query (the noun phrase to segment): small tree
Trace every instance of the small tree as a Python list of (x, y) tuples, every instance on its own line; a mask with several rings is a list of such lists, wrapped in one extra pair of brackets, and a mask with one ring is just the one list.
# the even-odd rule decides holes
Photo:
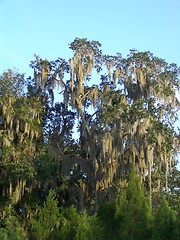
[(71, 206), (71, 207), (63, 209), (61, 213), (62, 213), (61, 217), (60, 218), (61, 225), (59, 230), (55, 231), (50, 235), (49, 239), (73, 240), (101, 240), (102, 238), (102, 229), (100, 226), (98, 219), (96, 215), (90, 216), (88, 216), (86, 211), (84, 211), (80, 213), (78, 213), (75, 207)]
[(117, 204), (117, 212), (116, 217), (119, 224), (119, 238), (122, 239), (129, 239), (127, 240), (134, 239), (140, 239), (138, 240), (150, 239), (151, 235), (151, 231), (152, 217), (151, 210), (148, 199), (145, 196), (144, 191), (141, 185), (139, 177), (136, 175), (135, 171), (132, 171), (129, 176), (128, 187), (123, 190), (118, 199)]
[(177, 220), (174, 212), (168, 205), (168, 203), (164, 196), (161, 203), (161, 204), (156, 214), (154, 224), (153, 239), (156, 240), (174, 240), (179, 239), (179, 232), (177, 224)]
[(59, 216), (59, 212), (58, 203), (56, 199), (55, 198), (55, 194), (53, 190), (50, 190), (45, 202), (42, 208), (41, 207), (38, 213), (37, 218), (38, 219), (33, 219), (31, 220), (32, 230), (32, 234), (35, 239), (40, 240), (47, 239), (47, 238), (51, 232), (55, 229), (58, 224)]

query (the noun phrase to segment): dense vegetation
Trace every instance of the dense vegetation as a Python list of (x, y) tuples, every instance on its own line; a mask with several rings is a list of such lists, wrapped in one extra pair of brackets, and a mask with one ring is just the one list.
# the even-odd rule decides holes
[(61, 57), (54, 61), (43, 60), (37, 55), (30, 65), (34, 72), (34, 77), (26, 79), (24, 75), (11, 70), (5, 71), (0, 77), (0, 239), (88, 239), (129, 239), (179, 239), (180, 220), (179, 203), (179, 172), (177, 168), (177, 158), (180, 136), (174, 126), (179, 108), (179, 103), (176, 94), (179, 90), (179, 79), (180, 69), (174, 64), (170, 64), (148, 52), (139, 52), (133, 49), (125, 59), (119, 53), (115, 56), (103, 55), (100, 42), (83, 39), (76, 39), (69, 45), (73, 52), (72, 58), (67, 61)]

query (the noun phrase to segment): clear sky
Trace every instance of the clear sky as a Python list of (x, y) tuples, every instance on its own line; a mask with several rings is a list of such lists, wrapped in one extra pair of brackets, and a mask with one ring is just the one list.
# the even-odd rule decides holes
[(21, 72), (29, 73), (29, 62), (34, 59), (34, 53), (50, 60), (60, 57), (68, 59), (71, 55), (71, 51), (68, 48), (68, 44), (73, 41), (76, 37), (84, 37), (90, 40), (97, 40), (101, 42), (103, 51), (107, 54), (114, 54), (119, 51), (125, 57), (130, 49), (134, 48), (140, 51), (149, 50), (157, 56), (165, 59), (169, 63), (176, 62), (180, 67), (180, 0), (79, 0), (17, 0), (0, 0), (0, 73), (8, 68), (16, 67)]
[(49, 60), (54, 60), (61, 56), (67, 60), (73, 55), (67, 46), (77, 37), (84, 37), (90, 40), (96, 40), (100, 41), (102, 45), (102, 49), (105, 54), (114, 54), (118, 52), (122, 53), (124, 57), (129, 53), (129, 50), (134, 48), (140, 51), (144, 51), (148, 50), (158, 57), (164, 58), (169, 63), (175, 63), (180, 66), (180, 0), (79, 0), (0, 0), (0, 73), (9, 68), (16, 67), (21, 72), (27, 73), (27, 78), (32, 72), (29, 67), (30, 61), (34, 59), (33, 55), (37, 54)]

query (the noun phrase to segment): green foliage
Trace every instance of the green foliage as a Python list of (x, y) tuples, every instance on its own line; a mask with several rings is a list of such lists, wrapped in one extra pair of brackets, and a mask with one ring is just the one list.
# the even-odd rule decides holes
[(148, 199), (145, 197), (143, 189), (141, 185), (139, 177), (136, 175), (135, 171), (132, 171), (129, 176), (128, 182), (128, 186), (123, 189), (120, 193), (120, 195), (115, 203), (108, 203), (104, 204), (100, 207), (98, 211), (98, 215), (104, 228), (104, 234), (103, 239), (126, 239), (130, 240), (137, 239), (150, 239), (151, 235), (152, 227), (152, 220), (153, 220), (151, 211)]
[(22, 232), (21, 234), (21, 229), (18, 228), (16, 229), (7, 230), (3, 228), (1, 228), (0, 231), (0, 239), (3, 240), (26, 240), (27, 238), (23, 236)]
[(28, 240), (27, 235), (27, 233), (25, 229), (24, 224), (21, 218), (18, 216), (17, 215), (13, 208), (10, 208), (6, 216), (3, 220), (3, 229), (1, 226), (0, 231), (0, 239), (5, 240)]
[(36, 217), (36, 218), (31, 220), (31, 224), (32, 228), (31, 232), (34, 239), (40, 240), (47, 239), (50, 234), (56, 227), (57, 224), (58, 226), (59, 216), (59, 212), (58, 203), (56, 199), (55, 198), (55, 192), (52, 190), (50, 190), (45, 202), (44, 203), (43, 207), (40, 208)]
[(118, 226), (119, 224), (116, 217), (117, 207), (115, 203), (113, 202), (109, 202), (111, 203), (105, 203), (100, 206), (98, 210), (97, 215), (99, 218), (103, 228), (103, 239), (116, 239), (117, 234), (118, 230)]
[(102, 235), (102, 230), (100, 226), (99, 222), (96, 216), (97, 215), (90, 216), (89, 217), (85, 211), (80, 213), (79, 214), (75, 208), (71, 206), (70, 208), (66, 208), (61, 211), (61, 215), (60, 220), (61, 218), (61, 224), (59, 228), (59, 230), (53, 232), (49, 239), (53, 239), (72, 240), (91, 240), (95, 239), (100, 240)]
[(3, 73), (0, 77), (0, 97), (3, 97), (3, 95), (8, 96), (22, 96), (24, 92), (24, 82), (25, 82), (24, 78), (24, 74), (21, 74), (16, 71), (14, 71), (9, 69)]
[(117, 219), (119, 222), (119, 237), (122, 239), (149, 239), (151, 235), (152, 219), (152, 215), (149, 203), (149, 201), (145, 196), (144, 191), (141, 185), (139, 177), (136, 175), (135, 171), (132, 171), (129, 176), (128, 182), (128, 186), (123, 191), (120, 195), (117, 202), (118, 207), (117, 214)]
[(168, 204), (167, 200), (163, 197), (161, 204), (155, 216), (154, 224), (153, 239), (156, 240), (174, 240), (179, 239), (179, 235), (180, 233), (178, 228), (177, 221), (174, 211), (168, 206)]
[[(169, 64), (148, 52), (139, 52), (135, 50), (130, 50), (130, 54), (124, 59), (119, 53), (115, 56), (104, 55), (101, 49), (101, 44), (97, 41), (90, 41), (85, 38), (76, 38), (69, 46), (73, 53), (73, 57), (67, 60), (60, 58), (54, 61), (43, 60), (37, 55), (30, 65), (34, 72), (34, 78), (24, 79), (24, 75), (8, 69), (0, 77), (0, 210), (3, 217), (0, 233), (0, 239), (24, 239), (28, 236), (32, 239), (72, 239), (76, 240), (107, 239), (140, 239), (151, 239), (152, 233), (154, 239), (177, 239), (179, 220), (179, 173), (173, 165), (177, 153), (179, 149), (179, 137), (174, 130), (174, 124), (177, 119), (177, 113), (179, 106), (176, 94), (180, 87), (179, 80), (180, 69), (174, 64)], [(136, 168), (140, 178), (132, 171), (124, 187), (114, 187), (132, 166)], [(154, 227), (151, 207), (142, 186), (146, 181), (154, 207), (155, 214)], [(156, 196), (160, 197), (165, 188), (169, 206), (164, 199), (158, 211), (158, 201), (154, 201)], [(87, 211), (91, 212), (90, 199), (92, 199), (96, 210), (101, 203), (97, 215), (89, 216)], [(54, 104), (54, 98), (57, 87), (61, 87), (59, 101)], [(96, 72), (100, 73), (99, 82), (98, 75), (94, 78), (99, 85), (90, 85)], [(75, 142), (73, 130), (77, 125), (79, 137)], [(62, 209), (58, 207), (69, 206), (73, 203), (78, 208), (72, 207)], [(9, 213), (8, 209), (15, 207), (16, 211)], [(77, 209), (88, 209), (79, 213)], [(49, 190), (49, 194), (44, 202), (45, 195)], [(114, 202), (106, 202), (112, 198)]]
[(178, 167), (173, 167), (173, 168), (170, 174), (169, 179), (169, 183), (168, 185), (169, 191), (166, 195), (168, 203), (169, 206), (174, 210), (176, 214), (180, 216), (180, 171), (176, 168)]
[(3, 228), (0, 228), (0, 239), (3, 240), (8, 240), (8, 237), (7, 230)]

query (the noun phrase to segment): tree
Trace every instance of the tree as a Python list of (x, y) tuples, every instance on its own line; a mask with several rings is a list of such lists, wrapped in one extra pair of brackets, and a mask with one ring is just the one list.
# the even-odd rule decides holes
[(25, 84), (24, 75), (9, 70), (0, 76), (0, 94), (1, 98), (0, 107), (0, 148), (1, 184), (1, 190), (0, 194), (3, 199), (8, 197), (9, 204), (16, 204), (24, 194), (27, 181), (35, 176), (35, 171), (33, 163), (34, 157), (38, 155), (39, 143), (42, 136), (42, 123), (41, 119), (42, 115), (42, 109), (43, 105), (39, 98), (38, 94), (34, 95), (25, 96)]
[[(168, 191), (168, 176), (173, 164), (174, 158), (178, 149), (177, 147), (178, 143), (176, 134), (173, 127), (175, 121), (179, 103), (176, 97), (175, 91), (179, 89), (179, 68), (174, 64), (168, 64), (162, 59), (155, 57), (151, 52), (139, 52), (135, 50), (131, 50), (129, 55), (125, 59), (119, 53), (115, 56), (103, 55), (101, 48), (101, 44), (97, 41), (92, 41), (77, 38), (69, 45), (73, 52), (73, 56), (68, 62), (60, 58), (55, 61), (42, 60), (41, 58), (36, 56), (36, 60), (30, 64), (35, 73), (36, 86), (49, 96), (53, 101), (53, 89), (57, 83), (61, 85), (63, 96), (62, 103), (65, 111), (70, 110), (75, 113), (73, 118), (78, 120), (79, 134), (80, 154), (82, 158), (80, 165), (83, 165), (83, 159), (89, 167), (85, 170), (88, 176), (86, 187), (87, 191), (86, 195), (95, 200), (95, 204), (94, 209), (97, 209), (100, 202), (105, 195), (109, 198), (113, 197), (113, 192), (108, 190), (118, 178), (133, 166), (137, 168), (141, 177), (141, 181), (145, 181), (147, 171), (148, 173), (148, 184), (150, 195), (150, 202), (152, 202), (153, 192), (160, 192), (163, 187)], [(99, 85), (91, 84), (91, 80), (94, 76), (96, 72), (101, 74), (99, 81)], [(152, 175), (157, 175), (157, 190), (152, 185)], [(64, 77), (69, 73), (70, 76), (66, 82)], [(165, 177), (165, 184), (161, 178), (162, 173)], [(58, 148), (53, 148), (53, 152), (59, 152)], [(50, 146), (54, 145), (49, 140)], [(56, 139), (55, 134), (52, 138)], [(92, 105), (92, 111), (89, 110)], [(94, 189), (90, 192), (88, 189)], [(53, 126), (54, 130), (57, 128)]]
[(164, 197), (162, 198), (161, 204), (156, 214), (155, 219), (154, 230), (153, 235), (153, 239), (159, 240), (161, 239), (166, 240), (166, 239), (170, 240), (170, 239), (174, 240), (179, 239), (179, 229), (178, 229), (176, 217), (174, 212), (168, 205), (168, 203)]
[(148, 200), (141, 185), (139, 177), (136, 175), (135, 171), (131, 171), (131, 172), (128, 179), (127, 186), (120, 194), (120, 195), (117, 201), (117, 207), (116, 220), (119, 224), (119, 238), (122, 239), (151, 239), (152, 223), (153, 220), (150, 205)]
[[(42, 205), (45, 197), (50, 189), (54, 189), (60, 206), (69, 206), (73, 205), (80, 211), (86, 210), (93, 215), (104, 201), (108, 204), (102, 207), (109, 217), (109, 224), (113, 230), (113, 221), (118, 224), (116, 234), (120, 234), (118, 229), (123, 225), (122, 238), (127, 234), (132, 238), (136, 233), (141, 239), (141, 222), (150, 224), (143, 227), (147, 230), (151, 230), (151, 217), (149, 206), (138, 181), (129, 181), (127, 189), (123, 190), (122, 180), (133, 167), (139, 176), (141, 184), (146, 186), (149, 191), (149, 202), (153, 210), (157, 208), (158, 200), (165, 192), (169, 197), (169, 203), (177, 203), (177, 183), (175, 167), (176, 163), (176, 156), (179, 150), (179, 135), (174, 129), (179, 103), (175, 92), (179, 90), (179, 67), (174, 64), (170, 64), (148, 52), (139, 52), (131, 49), (127, 58), (118, 53), (114, 56), (104, 55), (99, 42), (76, 38), (69, 46), (73, 53), (72, 57), (67, 61), (61, 57), (54, 61), (49, 61), (36, 56), (30, 65), (34, 71), (34, 78), (25, 79), (23, 75), (11, 70), (4, 72), (0, 77), (0, 196), (2, 220), (7, 215), (8, 209), (15, 209), (17, 214), (26, 221), (32, 218), (34, 212), (38, 211), (37, 205)], [(69, 225), (58, 229), (57, 234), (67, 231), (69, 235), (85, 238), (87, 232), (91, 230), (88, 214), (80, 215), (86, 224), (82, 223), (84, 231), (77, 225), (78, 232), (72, 232), (68, 228), (74, 220), (67, 217)], [(108, 203), (120, 196), (121, 201), (114, 205)], [(42, 231), (40, 218), (39, 214), (36, 222), (40, 232)], [(77, 140), (73, 139), (73, 128), (77, 129)], [(53, 101), (57, 89), (59, 94), (58, 102)], [(123, 215), (122, 206), (130, 210)], [(132, 220), (137, 218), (136, 232)], [(76, 218), (79, 213), (69, 210)], [(104, 218), (102, 210), (100, 214), (102, 223)], [(46, 234), (56, 234), (54, 230)], [(107, 236), (111, 237), (109, 232), (107, 230)], [(131, 223), (128, 228), (127, 221)], [(137, 203), (138, 209), (133, 203)], [(91, 83), (96, 80), (96, 84)], [(133, 200), (129, 199), (130, 195)]]
[(180, 172), (175, 165), (172, 170), (169, 176), (168, 187), (168, 193), (166, 193), (166, 198), (170, 207), (170, 208), (174, 210), (178, 218), (179, 215), (180, 217)]
[(59, 230), (54, 231), (50, 237), (50, 239), (54, 239), (71, 240), (69, 239), (76, 240), (89, 240), (98, 239), (96, 240), (102, 239), (102, 230), (96, 215), (92, 216), (88, 216), (86, 211), (85, 211), (78, 213), (76, 209), (72, 206), (71, 207), (63, 209), (61, 212), (60, 223)]
[(50, 190), (45, 202), (44, 203), (43, 207), (39, 209), (37, 216), (34, 216), (37, 218), (32, 219), (31, 222), (32, 228), (31, 233), (34, 238), (38, 240), (45, 239), (49, 238), (48, 237), (55, 228), (56, 230), (56, 226), (58, 226), (59, 222), (59, 209), (57, 200), (55, 198), (55, 192), (51, 190)]
[(151, 210), (149, 202), (147, 198), (141, 185), (139, 175), (138, 177), (133, 169), (124, 183), (124, 187), (122, 187), (119, 193), (119, 197), (113, 202), (102, 204), (98, 210), (97, 214), (103, 227), (103, 239), (110, 239), (114, 240), (119, 239), (151, 239), (152, 233), (153, 219)]
[(7, 240), (5, 239), (20, 240), (27, 240), (27, 232), (25, 228), (25, 225), (20, 217), (20, 216), (17, 215), (13, 208), (10, 208), (6, 215), (3, 219), (3, 222), (1, 218), (1, 222), (2, 224), (0, 230), (0, 235), (1, 239)]
[(97, 212), (97, 215), (100, 220), (101, 225), (103, 230), (103, 235), (102, 239), (117, 239), (118, 233), (119, 228), (118, 230), (119, 225), (118, 221), (116, 217), (117, 210), (117, 206), (116, 206), (115, 202), (107, 202), (103, 204), (102, 203)]

